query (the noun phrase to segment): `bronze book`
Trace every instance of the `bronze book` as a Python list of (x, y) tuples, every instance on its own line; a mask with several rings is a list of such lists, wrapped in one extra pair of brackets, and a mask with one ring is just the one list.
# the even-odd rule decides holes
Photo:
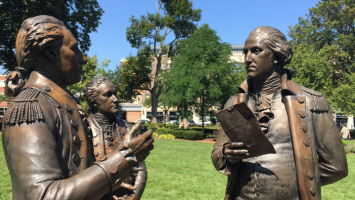
[(276, 153), (273, 146), (263, 133), (255, 116), (251, 110), (250, 110), (245, 102), (241, 102), (243, 103), (236, 104), (230, 109), (225, 109), (217, 113), (216, 115), (223, 129), (232, 142), (243, 142), (249, 152), (251, 157), (253, 157), (271, 153)]

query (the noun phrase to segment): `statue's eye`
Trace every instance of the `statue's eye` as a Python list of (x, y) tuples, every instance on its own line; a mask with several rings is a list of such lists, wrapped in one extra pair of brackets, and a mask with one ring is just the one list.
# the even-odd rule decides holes
[(253, 48), (252, 47), (251, 52), (257, 55), (261, 52), (263, 51), (259, 48)]

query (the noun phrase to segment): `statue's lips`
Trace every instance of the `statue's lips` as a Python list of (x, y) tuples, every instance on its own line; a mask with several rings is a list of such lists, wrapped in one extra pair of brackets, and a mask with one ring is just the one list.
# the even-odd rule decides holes
[(254, 66), (248, 66), (247, 68), (247, 72), (255, 72), (256, 71), (256, 67)]

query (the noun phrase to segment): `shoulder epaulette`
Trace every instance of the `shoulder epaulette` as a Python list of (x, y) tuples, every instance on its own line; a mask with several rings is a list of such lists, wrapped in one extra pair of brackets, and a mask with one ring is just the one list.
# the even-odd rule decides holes
[(4, 123), (7, 125), (14, 125), (18, 124), (19, 125), (23, 123), (32, 123), (36, 121), (44, 121), (44, 116), (41, 108), (38, 103), (38, 96), (41, 92), (38, 90), (34, 88), (26, 88), (20, 92), (12, 102), (10, 106), (6, 112), (4, 118)]
[(310, 110), (313, 112), (327, 112), (330, 110), (329, 105), (326, 99), (321, 93), (308, 88), (302, 87), (301, 86), (302, 91), (304, 91), (310, 97), (312, 101), (309, 105), (310, 105)]

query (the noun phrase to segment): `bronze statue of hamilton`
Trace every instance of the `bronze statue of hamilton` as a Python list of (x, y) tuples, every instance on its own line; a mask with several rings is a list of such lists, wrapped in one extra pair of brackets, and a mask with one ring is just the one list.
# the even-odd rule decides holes
[[(84, 95), (90, 107), (90, 113), (86, 119), (86, 126), (89, 127), (91, 133), (95, 158), (97, 160), (103, 160), (123, 144), (123, 138), (127, 132), (128, 126), (124, 120), (117, 118), (117, 115), (119, 111), (119, 104), (117, 96), (116, 97), (117, 89), (108, 78), (101, 76), (95, 76), (92, 80), (88, 82), (84, 89)], [(139, 200), (143, 193), (147, 179), (147, 173), (144, 161), (136, 164), (137, 174), (128, 178), (124, 182), (125, 187), (117, 188), (111, 195), (107, 195), (107, 199), (112, 199), (112, 197), (118, 199), (129, 200), (134, 199)]]
[(140, 126), (135, 126), (124, 136), (122, 144), (103, 159), (95, 160), (93, 149), (86, 131), (74, 97), (64, 88), (79, 81), (81, 74), (81, 65), (86, 61), (78, 47), (77, 41), (61, 21), (53, 17), (42, 15), (26, 19), (22, 24), (16, 39), (16, 56), (18, 65), (15, 72), (11, 73), (6, 81), (7, 87), (7, 92), (16, 96), (5, 114), (3, 135), (2, 136), (5, 155), (12, 181), (12, 192), (14, 200), (31, 199), (99, 199), (121, 185), (122, 181), (136, 173), (136, 165), (145, 159), (149, 152), (153, 148), (151, 134), (151, 130), (134, 137)]
[(276, 153), (252, 157), (243, 142), (231, 141), (226, 130), (220, 131), (212, 153), (212, 161), (217, 170), (228, 176), (228, 181), (225, 199), (230, 200), (254, 199), (263, 200), (296, 200), (321, 199), (321, 186), (335, 182), (347, 175), (347, 164), (343, 146), (325, 98), (321, 93), (312, 90), (301, 86), (291, 80), (291, 73), (282, 67), (291, 61), (292, 55), (292, 50), (285, 37), (280, 31), (272, 27), (265, 26), (257, 28), (251, 32), (244, 45), (245, 65), (248, 78), (239, 86), (239, 92), (227, 101), (224, 109), (228, 109), (238, 104), (245, 103), (255, 115), (262, 132), (274, 147)]

